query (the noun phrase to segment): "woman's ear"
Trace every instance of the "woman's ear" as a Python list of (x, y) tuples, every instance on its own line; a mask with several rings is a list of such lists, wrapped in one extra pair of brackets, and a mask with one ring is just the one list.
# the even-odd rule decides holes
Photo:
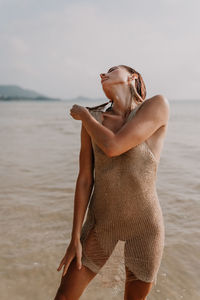
[(138, 79), (138, 75), (136, 74), (132, 74), (132, 79)]
[(131, 81), (133, 83), (132, 81), (135, 81), (133, 80), (138, 79), (138, 75), (136, 74), (131, 74), (129, 77), (129, 81)]

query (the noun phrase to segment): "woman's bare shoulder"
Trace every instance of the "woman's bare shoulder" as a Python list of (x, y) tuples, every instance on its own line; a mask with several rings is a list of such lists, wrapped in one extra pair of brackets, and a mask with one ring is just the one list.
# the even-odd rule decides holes
[(155, 106), (160, 106), (160, 105), (164, 107), (169, 109), (170, 105), (168, 100), (164, 95), (160, 94), (154, 96), (150, 98), (149, 98), (144, 101), (144, 102), (148, 103), (146, 102), (150, 103), (148, 104), (153, 103), (154, 105)]
[(170, 107), (169, 102), (167, 98), (161, 94), (159, 94), (147, 99), (143, 102), (141, 106), (141, 107), (137, 110), (141, 112), (138, 115), (140, 114), (152, 116), (156, 117), (156, 115), (161, 117), (162, 116), (163, 121), (166, 121), (166, 124), (169, 118), (169, 109)]

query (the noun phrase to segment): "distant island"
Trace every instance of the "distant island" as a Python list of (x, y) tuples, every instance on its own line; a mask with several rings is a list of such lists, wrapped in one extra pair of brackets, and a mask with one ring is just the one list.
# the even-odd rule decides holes
[(22, 87), (15, 85), (0, 85), (0, 101), (18, 101), (23, 100), (27, 101), (32, 100), (39, 101), (43, 100), (48, 101), (67, 101), (76, 103), (81, 102), (93, 102), (100, 101), (101, 104), (102, 100), (104, 102), (108, 101), (108, 99), (100, 98), (91, 98), (83, 96), (79, 96), (74, 98), (63, 99), (59, 98), (54, 98), (44, 95), (41, 94), (32, 90), (22, 88)]
[(58, 98), (54, 98), (43, 95), (32, 90), (22, 88), (22, 87), (15, 85), (0, 85), (0, 101), (22, 100), (40, 100), (57, 101), (62, 100)]

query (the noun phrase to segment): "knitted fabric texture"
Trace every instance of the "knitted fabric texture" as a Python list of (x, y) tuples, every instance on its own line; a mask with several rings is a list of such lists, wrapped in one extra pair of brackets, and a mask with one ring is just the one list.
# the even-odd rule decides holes
[[(112, 157), (108, 157), (98, 146), (92, 138), (92, 145), (94, 153), (94, 184), (89, 203), (86, 218), (82, 227), (80, 240), (82, 244), (82, 264), (97, 274), (105, 264), (113, 252), (118, 242), (123, 240), (124, 246), (121, 252), (119, 260), (123, 259), (124, 263), (131, 275), (127, 280), (134, 280), (139, 279), (146, 282), (157, 282), (157, 275), (160, 265), (163, 253), (165, 232), (162, 212), (156, 189), (156, 183), (158, 163), (154, 155), (145, 141), (118, 156)], [(103, 108), (89, 111), (98, 122), (102, 123), (102, 116)], [(126, 121), (127, 122), (134, 117), (138, 109), (143, 103), (131, 111)]]

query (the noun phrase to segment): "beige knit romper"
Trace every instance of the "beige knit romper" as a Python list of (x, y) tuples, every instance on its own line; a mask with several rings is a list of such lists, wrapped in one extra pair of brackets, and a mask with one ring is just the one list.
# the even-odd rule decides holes
[[(94, 185), (89, 204), (85, 221), (82, 227), (80, 240), (82, 244), (82, 264), (86, 266), (91, 270), (97, 274), (112, 253), (118, 241), (124, 241), (124, 262), (131, 274), (133, 280), (139, 279), (148, 282), (157, 282), (157, 275), (161, 262), (164, 246), (164, 237), (165, 233), (163, 216), (156, 190), (156, 183), (158, 162), (145, 141), (118, 156), (112, 157), (108, 157), (97, 145), (92, 138), (92, 145), (94, 153), (94, 174), (95, 176)], [(102, 123), (102, 107), (89, 111), (98, 122)], [(126, 122), (133, 118), (141, 104), (139, 104), (136, 108), (131, 111)]]

